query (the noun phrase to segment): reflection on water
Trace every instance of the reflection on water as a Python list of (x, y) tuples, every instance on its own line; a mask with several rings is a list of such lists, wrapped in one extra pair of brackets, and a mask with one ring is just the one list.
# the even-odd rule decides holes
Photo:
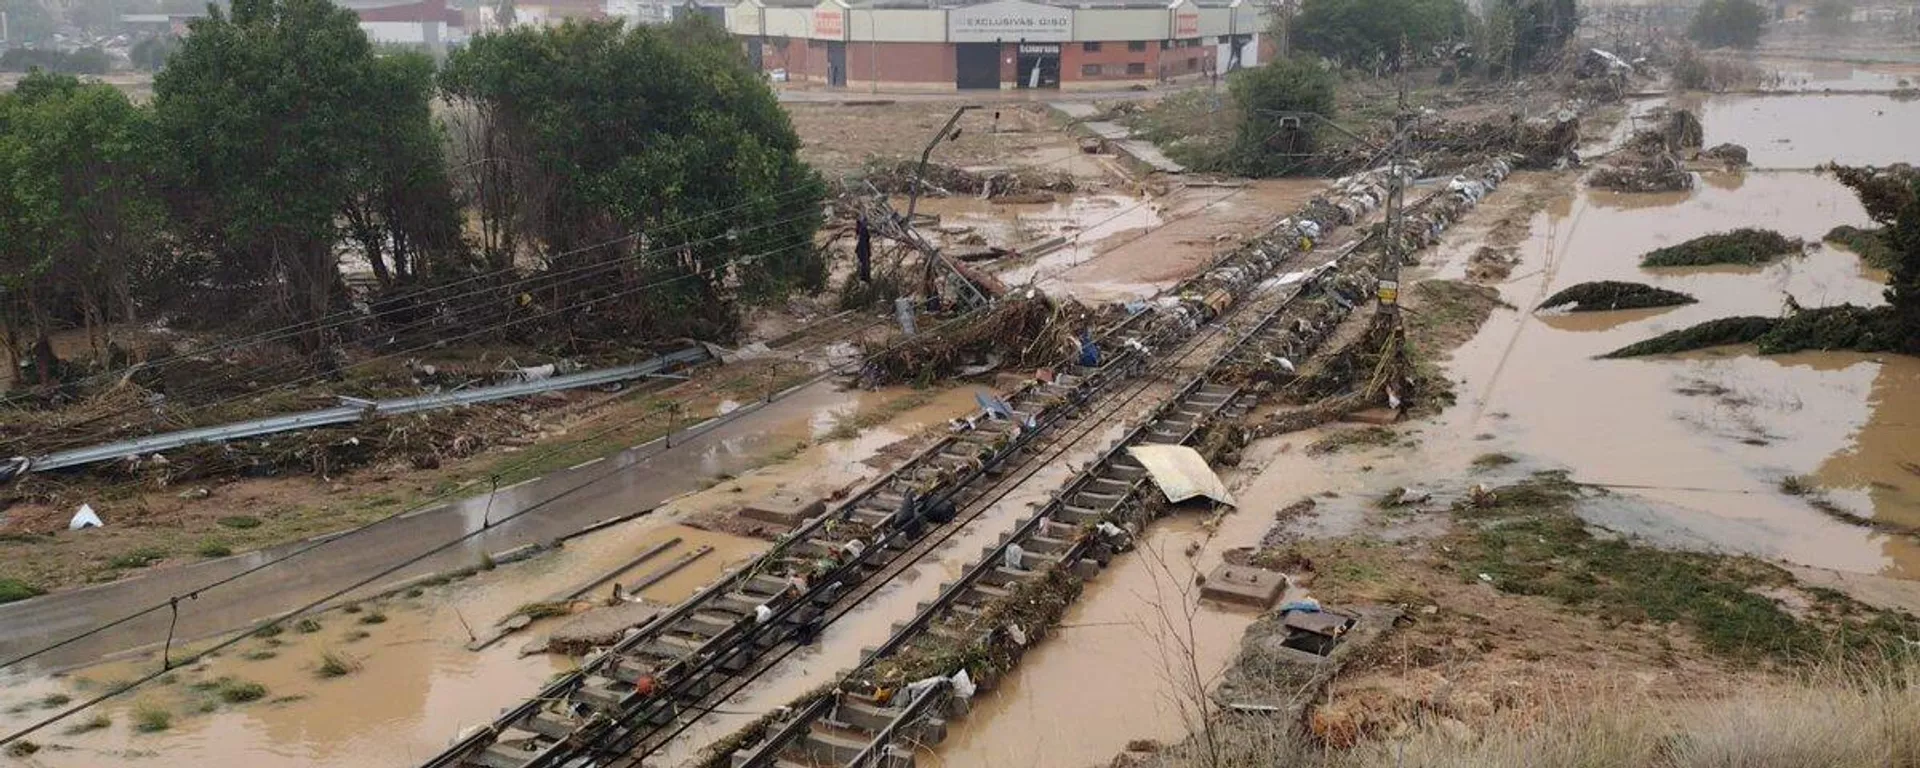
[(1788, 168), (1809, 169), (1827, 162), (1882, 165), (1915, 160), (1914, 137), (1920, 129), (1920, 101), (1899, 101), (1880, 95), (1809, 95), (1805, 96), (1723, 96), (1708, 100), (1702, 117), (1707, 147), (1730, 141), (1748, 148), (1750, 161), (1758, 168)]
[[(482, 574), (465, 581), (361, 604), (356, 612), (333, 611), (315, 616), (315, 626), (292, 625), (273, 638), (248, 638), (215, 658), (178, 670), (98, 709), (111, 723), (100, 730), (68, 734), (66, 722), (32, 738), (44, 747), (33, 759), (48, 766), (100, 766), (134, 755), (146, 766), (337, 766), (341, 768), (411, 764), (436, 753), (463, 727), (483, 723), (573, 664), (561, 657), (520, 658), (520, 648), (559, 621), (542, 622), (481, 652), (468, 651), (465, 644), (524, 603), (565, 593), (628, 562), (636, 553), (678, 536), (680, 547), (617, 577), (629, 582), (698, 545), (714, 546), (716, 551), (642, 593), (650, 600), (676, 602), (765, 547), (761, 542), (644, 519), (574, 543), (557, 553)], [(58, 693), (79, 699), (152, 672), (161, 661), (152, 657), (85, 668), (66, 678), (40, 678), (9, 686), (0, 704), (12, 707)], [(224, 676), (265, 686), (265, 699), (244, 703), (225, 703), (210, 685)], [(142, 708), (170, 712), (172, 726), (158, 733), (139, 733), (135, 726)], [(344, 657), (359, 669), (335, 680), (317, 674), (324, 653)], [(30, 708), (0, 716), (0, 726), (10, 731), (43, 712)]]
[[(1778, 316), (1789, 293), (1805, 306), (1882, 303), (1882, 285), (1862, 278), (1857, 256), (1825, 246), (1763, 266), (1730, 270), (1641, 270), (1636, 263), (1643, 252), (1711, 232), (1758, 225), (1814, 241), (1836, 224), (1865, 224), (1866, 216), (1850, 192), (1831, 179), (1804, 172), (1752, 172), (1739, 188), (1702, 187), (1678, 205), (1637, 209), (1601, 205), (1602, 193), (1579, 191), (1569, 212), (1538, 215), (1522, 251), (1528, 276), (1503, 287), (1503, 298), (1518, 306), (1535, 306), (1545, 295), (1578, 282), (1609, 279), (1642, 282), (1691, 294), (1699, 304), (1656, 310), (1582, 314), (1498, 313), (1477, 338), (1457, 352), (1451, 372), (1462, 381), (1460, 406), (1439, 417), (1445, 425), (1421, 450), (1461, 464), (1479, 452), (1505, 450), (1573, 469), (1576, 479), (1615, 485), (1688, 512), (1739, 522), (1747, 529), (1730, 541), (1724, 526), (1694, 525), (1694, 532), (1718, 544), (1746, 548), (1808, 564), (1854, 570), (1920, 574), (1920, 550), (1909, 540), (1882, 536), (1835, 521), (1776, 489), (1782, 476), (1811, 474), (1845, 506), (1893, 520), (1920, 517), (1916, 478), (1901, 467), (1920, 446), (1913, 410), (1920, 401), (1920, 360), (1832, 352), (1762, 357), (1738, 348), (1663, 358), (1596, 361), (1593, 357), (1653, 335), (1730, 315)], [(1493, 434), (1489, 442), (1466, 441), (1465, 436)]]

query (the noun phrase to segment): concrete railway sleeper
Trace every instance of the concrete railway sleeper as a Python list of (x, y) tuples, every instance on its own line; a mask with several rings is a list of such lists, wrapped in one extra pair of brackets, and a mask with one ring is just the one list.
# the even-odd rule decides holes
[[(737, 737), (735, 749), (714, 753), (704, 765), (738, 768), (820, 768), (824, 766), (911, 768), (916, 760), (910, 743), (938, 743), (945, 735), (944, 716), (967, 705), (960, 687), (974, 684), (951, 669), (901, 664), (883, 672), (878, 666), (918, 652), (921, 658), (965, 657), (965, 652), (1009, 643), (1023, 648), (1048, 627), (1000, 625), (1001, 610), (1029, 601), (1022, 587), (1072, 573), (1076, 595), (1078, 580), (1093, 575), (1160, 511), (1143, 468), (1124, 449), (1139, 444), (1187, 444), (1199, 440), (1216, 420), (1242, 417), (1258, 395), (1237, 382), (1287, 380), (1294, 366), (1280, 364), (1276, 354), (1306, 355), (1318, 350), (1341, 322), (1353, 314), (1373, 274), (1375, 259), (1349, 259), (1363, 243), (1357, 243), (1339, 258), (1313, 273), (1296, 292), (1243, 335), (1048, 504), (1025, 521), (881, 646), (866, 653), (860, 666), (832, 690), (803, 701), (779, 722), (764, 720)], [(1425, 243), (1480, 198), (1460, 196), (1457, 187), (1423, 199), (1425, 211), (1445, 210), (1427, 220), (1435, 223)], [(1489, 163), (1480, 177), (1497, 184), (1505, 165)]]
[(817, 631), (821, 616), (858, 587), (926, 554), (913, 545), (925, 534), (925, 522), (945, 525), (960, 506), (986, 495), (973, 484), (1016, 467), (1035, 437), (1079, 412), (1094, 395), (1143, 369), (1146, 350), (1192, 337), (1202, 322), (1252, 290), (1296, 250), (1291, 220), (1284, 220), (1268, 237), (1240, 250), (1175, 289), (1173, 311), (1137, 313), (1101, 334), (1102, 346), (1117, 352), (1099, 368), (1066, 367), (1051, 383), (1032, 382), (1009, 397), (1015, 418), (947, 437), (829, 513), (807, 523), (755, 563), (633, 631), (623, 641), (488, 726), (466, 735), (427, 765), (520, 768), (569, 764), (578, 755), (621, 755), (642, 747), (687, 709), (693, 709), (731, 677), (745, 673), (775, 647)]

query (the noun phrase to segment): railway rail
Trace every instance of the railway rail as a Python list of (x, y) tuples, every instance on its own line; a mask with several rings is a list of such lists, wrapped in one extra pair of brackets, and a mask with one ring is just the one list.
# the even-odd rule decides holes
[[(789, 535), (764, 556), (629, 633), (623, 640), (488, 725), (463, 735), (426, 767), (553, 768), (558, 766), (634, 764), (725, 697), (727, 682), (754, 676), (780, 648), (802, 644), (864, 595), (856, 594), (866, 585), (886, 582), (932, 550), (944, 537), (928, 534), (976, 518), (1019, 469), (1034, 462), (1042, 437), (1084, 416), (1096, 400), (1115, 397), (1114, 391), (1149, 368), (1149, 350), (1192, 345), (1203, 322), (1240, 303), (1296, 253), (1293, 220), (1283, 220), (1278, 234), (1235, 252), (1169, 293), (1178, 301), (1126, 317), (1100, 334), (1100, 347), (1114, 352), (1098, 367), (1063, 365), (1051, 380), (1030, 382), (1007, 397), (1001, 420), (976, 416), (977, 428), (951, 434)], [(1147, 436), (1179, 442), (1192, 436), (1179, 425), (1201, 423), (1232, 403), (1238, 390), (1199, 383), (1186, 385), (1145, 427)], [(1032, 545), (1023, 558), (1078, 557), (1079, 539), (1066, 538), (1073, 521), (1100, 510), (1078, 505), (1024, 522), (1016, 537)], [(1098, 466), (1116, 471), (1115, 477), (1082, 475), (1062, 498), (1099, 501), (1122, 489), (1117, 478), (1132, 471), (1110, 451)], [(990, 595), (991, 581), (969, 585), (970, 594)], [(956, 597), (942, 593), (945, 607), (964, 612)], [(1122, 499), (1139, 495), (1136, 471)], [(1265, 319), (1275, 316), (1300, 295), (1298, 290)]]
[(826, 513), (806, 523), (761, 558), (629, 633), (625, 639), (487, 725), (464, 735), (424, 766), (507, 768), (558, 766), (580, 753), (609, 754), (644, 749), (684, 711), (695, 710), (727, 677), (746, 673), (774, 647), (810, 633), (826, 610), (867, 582), (888, 578), (926, 553), (914, 544), (955, 515), (961, 507), (992, 492), (998, 480), (1030, 461), (1041, 436), (1064, 424), (1119, 382), (1129, 380), (1147, 365), (1146, 351), (1190, 337), (1211, 310), (1208, 295), (1247, 293), (1293, 251), (1285, 246), (1239, 250), (1173, 293), (1192, 297), (1170, 308), (1134, 313), (1101, 333), (1097, 344), (1111, 353), (1098, 367), (1062, 365), (1052, 381), (1028, 383), (1005, 398), (1011, 418), (991, 418), (984, 411), (970, 419), (978, 428), (949, 435)]
[[(1373, 281), (1370, 262), (1347, 264), (1364, 240), (1308, 275), (1294, 291), (1258, 320), (1068, 485), (1065, 491), (1027, 518), (882, 645), (864, 654), (861, 664), (834, 690), (805, 702), (753, 744), (706, 763), (737, 768), (913, 768), (916, 744), (936, 743), (945, 736), (944, 715), (966, 695), (959, 675), (926, 677), (897, 688), (857, 682), (879, 662), (916, 651), (988, 646), (1009, 629), (983, 620), (1000, 604), (1016, 600), (1022, 586), (1066, 566), (1088, 574), (1102, 566), (1133, 532), (1120, 526), (1142, 525), (1150, 519), (1151, 483), (1144, 468), (1126, 449), (1142, 445), (1192, 444), (1215, 420), (1242, 415), (1256, 397), (1242, 384), (1249, 369), (1261, 371), (1260, 378), (1284, 384), (1293, 367), (1277, 365), (1277, 355), (1313, 353), (1340, 325), (1360, 308)], [(1425, 214), (1450, 199), (1471, 207), (1485, 190), (1468, 199), (1454, 186), (1423, 199), (1415, 208)], [(1487, 165), (1472, 177), (1495, 185), (1506, 173), (1505, 165)], [(1462, 208), (1424, 219), (1437, 225), (1427, 236), (1436, 237)], [(1024, 647), (1027, 637), (1010, 640)]]

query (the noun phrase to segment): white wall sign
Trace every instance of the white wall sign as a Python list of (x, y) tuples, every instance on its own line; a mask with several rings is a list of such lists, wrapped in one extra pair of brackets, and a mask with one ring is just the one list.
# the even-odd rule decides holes
[(1001, 1), (952, 9), (948, 13), (948, 37), (951, 42), (1037, 41), (1042, 42), (1063, 42), (1071, 39), (1072, 10), (1014, 0)]

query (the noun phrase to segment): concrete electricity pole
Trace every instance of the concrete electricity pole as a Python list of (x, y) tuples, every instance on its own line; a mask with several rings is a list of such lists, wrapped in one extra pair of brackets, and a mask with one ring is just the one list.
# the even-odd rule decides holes
[(1408, 142), (1407, 133), (1412, 123), (1412, 116), (1407, 107), (1404, 73), (1407, 64), (1405, 39), (1402, 40), (1401, 73), (1393, 133), (1388, 149), (1390, 160), (1390, 171), (1386, 235), (1388, 240), (1378, 282), (1377, 293), (1382, 313), (1397, 319), (1398, 309), (1399, 271), (1405, 256), (1402, 252), (1404, 216), (1405, 169), (1402, 164), (1403, 154)]

